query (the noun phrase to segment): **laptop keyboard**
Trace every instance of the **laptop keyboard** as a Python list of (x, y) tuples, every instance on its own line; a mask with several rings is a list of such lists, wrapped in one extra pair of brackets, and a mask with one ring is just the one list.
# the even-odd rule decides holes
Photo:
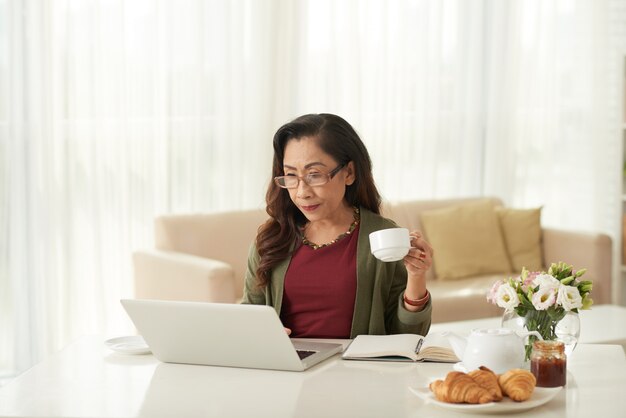
[(296, 350), (298, 355), (301, 360), (306, 358), (316, 353), (317, 353), (317, 351), (301, 350)]

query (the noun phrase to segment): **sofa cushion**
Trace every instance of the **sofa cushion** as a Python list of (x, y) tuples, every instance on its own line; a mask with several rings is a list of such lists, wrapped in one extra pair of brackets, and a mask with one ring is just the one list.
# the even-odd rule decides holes
[(540, 271), (543, 267), (540, 217), (541, 215), (541, 208), (526, 209), (518, 209), (499, 207), (496, 209), (504, 237), (505, 246), (513, 269), (518, 272), (524, 267), (531, 271)]
[(434, 255), (434, 268), (437, 279), (442, 280), (456, 279), (470, 276), (494, 273), (508, 273), (512, 271), (512, 267), (507, 256), (498, 216), (494, 210), (494, 206), (491, 200), (480, 201), (436, 210), (422, 212), (421, 219), (427, 239), (435, 250)]
[(504, 312), (503, 309), (487, 301), (486, 296), (488, 292), (496, 281), (508, 278), (510, 274), (496, 274), (471, 277), (457, 281), (447, 281), (435, 280), (428, 283), (428, 287), (431, 294), (432, 306), (432, 322), (435, 323), (493, 317), (502, 316)]
[[(456, 206), (479, 201), (488, 201), (492, 203), (493, 207), (498, 207), (504, 205), (501, 199), (493, 197), (467, 197), (465, 198), (437, 199), (435, 200), (418, 200), (406, 201), (384, 202), (381, 208), (383, 216), (387, 217), (395, 221), (399, 226), (407, 228), (411, 231), (416, 230), (424, 232), (423, 224), (421, 224), (420, 213), (433, 210), (441, 209), (452, 206)], [(434, 268), (430, 268), (426, 274), (427, 280), (435, 280)]]

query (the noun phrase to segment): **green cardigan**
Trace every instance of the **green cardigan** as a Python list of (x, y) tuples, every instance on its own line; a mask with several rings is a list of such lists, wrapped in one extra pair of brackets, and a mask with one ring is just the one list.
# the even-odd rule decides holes
[[(356, 298), (350, 336), (352, 338), (360, 334), (370, 334), (377, 335), (407, 333), (426, 335), (430, 327), (432, 306), (430, 301), (421, 312), (412, 312), (404, 309), (403, 294), (407, 281), (407, 272), (402, 261), (394, 262), (383, 262), (375, 258), (370, 252), (369, 233), (382, 229), (397, 227), (394, 222), (361, 207), (360, 211), (361, 217), (357, 247), (357, 283)], [(256, 246), (252, 245), (249, 253), (242, 304), (262, 304), (273, 306), (279, 315), (281, 310), (285, 275), (291, 259), (291, 255), (273, 269), (269, 285), (263, 289), (258, 286), (255, 274), (259, 259)]]

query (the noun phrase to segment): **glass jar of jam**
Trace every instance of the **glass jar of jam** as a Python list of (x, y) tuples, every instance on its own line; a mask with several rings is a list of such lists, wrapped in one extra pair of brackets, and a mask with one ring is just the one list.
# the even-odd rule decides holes
[(530, 359), (531, 365), (531, 371), (537, 380), (536, 386), (541, 387), (557, 387), (566, 385), (567, 361), (564, 349), (564, 344), (559, 341), (534, 341)]

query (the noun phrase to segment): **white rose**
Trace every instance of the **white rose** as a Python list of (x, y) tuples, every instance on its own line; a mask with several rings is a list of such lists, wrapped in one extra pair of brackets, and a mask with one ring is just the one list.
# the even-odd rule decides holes
[(499, 286), (496, 292), (495, 299), (498, 306), (505, 309), (509, 311), (518, 306), (520, 302), (519, 297), (514, 288), (510, 284), (506, 283)]
[(561, 284), (560, 281), (551, 275), (543, 273), (545, 274), (540, 274), (536, 276), (532, 282), (532, 288), (536, 288), (538, 285), (540, 289), (558, 289)]
[(561, 305), (566, 311), (570, 311), (573, 309), (577, 309), (582, 308), (582, 298), (579, 291), (577, 287), (564, 285), (561, 285), (558, 290), (557, 303)]
[(555, 303), (557, 296), (557, 289), (550, 287), (541, 287), (537, 292), (533, 294), (532, 299), (532, 303), (536, 310), (546, 310)]

